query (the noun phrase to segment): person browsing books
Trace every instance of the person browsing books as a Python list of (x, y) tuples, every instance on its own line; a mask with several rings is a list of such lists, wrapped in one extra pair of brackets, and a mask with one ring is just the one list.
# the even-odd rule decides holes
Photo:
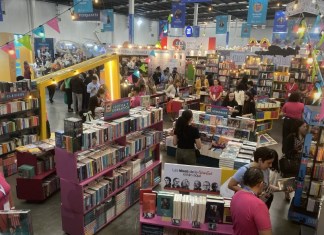
[(229, 112), (231, 115), (231, 117), (236, 117), (239, 113), (239, 109), (237, 101), (235, 99), (235, 94), (231, 92), (229, 92), (226, 96), (223, 102), (222, 101), (222, 106), (228, 108)]
[(255, 104), (253, 95), (249, 92), (246, 92), (245, 95), (245, 99), (242, 107), (242, 111), (241, 115), (244, 117), (246, 117), (253, 118), (256, 114)]
[(212, 104), (220, 106), (221, 104), (221, 99), (223, 91), (223, 87), (222, 87), (219, 79), (214, 79), (213, 83), (215, 83), (209, 89), (209, 95), (212, 101)]
[(173, 84), (172, 84), (167, 88), (165, 92), (168, 98), (168, 99), (172, 99), (176, 97), (179, 97), (180, 94), (179, 89), (181, 84), (179, 80), (175, 80)]
[(272, 229), (270, 217), (269, 212), (266, 206), (263, 201), (257, 197), (262, 194), (265, 180), (263, 171), (259, 168), (255, 167), (249, 167), (245, 172), (242, 177), (244, 184), (244, 188), (242, 189), (234, 195), (231, 201), (231, 205), (230, 209), (233, 222), (233, 229), (235, 235), (272, 235)]
[(264, 177), (264, 188), (263, 192), (260, 197), (266, 204), (270, 208), (273, 198), (273, 192), (277, 192), (280, 191), (279, 188), (273, 185), (270, 185), (270, 169), (275, 159), (278, 159), (278, 155), (276, 151), (272, 149), (265, 147), (259, 147), (254, 153), (254, 162), (250, 163), (239, 168), (238, 170), (230, 180), (229, 185), (228, 183), (228, 188), (236, 192), (237, 192), (243, 189), (245, 185), (243, 179), (244, 174), (249, 168), (254, 167), (258, 168), (263, 171)]
[(102, 101), (104, 100), (105, 96), (105, 90), (103, 88), (99, 88), (99, 89), (96, 95), (91, 97), (89, 101), (89, 105), (88, 110), (91, 111), (91, 115), (96, 119), (96, 117), (101, 117), (101, 113), (104, 111), (102, 107)]
[(177, 163), (179, 164), (196, 165), (196, 154), (195, 147), (200, 150), (201, 146), (201, 143), (199, 130), (191, 125), (193, 118), (193, 114), (191, 110), (185, 110), (182, 114), (177, 120), (175, 126), (174, 134), (173, 139), (173, 145), (177, 146), (176, 155)]
[(131, 105), (131, 108), (133, 108), (137, 107), (141, 105), (141, 99), (139, 93), (139, 89), (138, 87), (134, 87), (133, 90), (133, 96), (130, 101)]

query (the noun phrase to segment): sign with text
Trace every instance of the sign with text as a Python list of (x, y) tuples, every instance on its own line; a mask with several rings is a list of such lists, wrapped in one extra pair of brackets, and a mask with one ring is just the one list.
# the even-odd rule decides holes
[(115, 119), (129, 114), (130, 106), (130, 99), (128, 98), (122, 98), (124, 99), (120, 99), (112, 101), (108, 101), (104, 102), (104, 119), (107, 120)]
[(77, 13), (88, 13), (93, 12), (93, 1), (91, 0), (74, 0), (74, 12)]
[(192, 37), (168, 37), (167, 40), (167, 49), (170, 50), (175, 50), (173, 49), (180, 50), (188, 51), (195, 50), (199, 50), (203, 52), (203, 56), (205, 51), (211, 50), (215, 50), (216, 48), (216, 38), (214, 37), (209, 37), (211, 38), (205, 37), (200, 37), (196, 38)]
[(42, 58), (42, 56), (46, 56), (47, 58), (50, 54), (50, 56), (53, 60), (54, 56), (54, 39), (52, 38), (34, 38), (34, 46), (35, 54), (38, 58)]
[(250, 38), (251, 34), (251, 25), (247, 24), (248, 23), (243, 23), (241, 29), (241, 38)]
[(210, 114), (220, 116), (225, 117), (227, 118), (229, 114), (228, 108), (223, 107), (221, 106), (211, 105), (207, 105), (206, 108), (206, 114)]
[(266, 24), (266, 20), (268, 4), (268, 0), (249, 0), (248, 18), (247, 22), (250, 24), (255, 25), (261, 25)]
[(113, 9), (106, 9), (108, 10), (103, 10), (101, 14), (101, 22), (103, 23), (103, 27), (102, 31), (105, 32), (113, 32), (114, 30), (114, 14)]
[(228, 15), (218, 15), (220, 16), (216, 16), (216, 34), (226, 34), (228, 30), (227, 28), (228, 26)]
[(162, 176), (163, 179), (161, 184), (164, 189), (174, 190), (179, 191), (196, 192), (213, 193), (219, 193), (221, 184), (222, 170), (219, 168), (213, 168), (207, 167), (186, 165), (165, 163), (164, 166), (164, 170)]
[(186, 4), (184, 3), (173, 3), (172, 6), (172, 12), (173, 16), (171, 22), (171, 27), (174, 28), (183, 28), (185, 27), (186, 13)]
[(279, 65), (281, 66), (285, 66), (289, 67), (291, 65), (291, 61), (293, 57), (294, 56), (285, 56), (287, 57), (281, 56), (264, 56), (268, 59), (271, 60), (273, 64)]
[(75, 18), (74, 17), (73, 21), (100, 21), (100, 11), (95, 9), (93, 10), (95, 11), (88, 13), (76, 13), (74, 14)]
[(283, 33), (287, 32), (287, 27), (288, 29), (287, 23), (286, 12), (282, 11), (276, 11), (275, 14), (274, 24), (273, 28), (273, 32), (279, 33)]
[(134, 56), (138, 55), (149, 56), (149, 55), (152, 50), (144, 49), (136, 49), (120, 48), (107, 48), (107, 52), (108, 54), (112, 54), (114, 53), (120, 55), (134, 55)]
[(159, 36), (167, 37), (168, 35), (168, 21), (166, 20), (160, 20), (159, 23)]

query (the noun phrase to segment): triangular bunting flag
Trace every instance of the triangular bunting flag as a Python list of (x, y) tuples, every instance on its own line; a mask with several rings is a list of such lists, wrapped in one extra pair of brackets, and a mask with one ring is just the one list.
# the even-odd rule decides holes
[(163, 32), (166, 33), (168, 32), (168, 27), (166, 23), (163, 28)]
[(171, 23), (172, 19), (171, 13), (170, 15), (169, 13), (168, 19), (168, 23)]
[(60, 33), (59, 25), (58, 24), (58, 19), (56, 18), (52, 18), (54, 19), (49, 20), (46, 24), (59, 33)]
[(164, 36), (164, 34), (162, 30), (159, 37), (160, 39), (161, 40)]
[(145, 61), (147, 64), (150, 63), (150, 58), (146, 58)]
[(157, 46), (155, 47), (161, 49), (162, 48), (161, 45), (160, 41), (158, 41), (155, 46)]
[(155, 56), (155, 51), (153, 49), (150, 53), (150, 57), (151, 56), (155, 57), (156, 55)]
[(28, 49), (31, 50), (32, 50), (31, 42), (30, 40), (30, 36), (28, 35), (24, 35), (23, 37), (18, 39), (18, 43), (19, 42)]
[(131, 75), (127, 77), (128, 82), (131, 83), (132, 83), (132, 75)]
[(146, 72), (146, 68), (144, 64), (142, 64), (139, 69), (144, 72)]
[(34, 34), (39, 37), (44, 38), (45, 38), (45, 33), (44, 26), (39, 26), (39, 27), (33, 30), (32, 29), (33, 34)]
[(137, 69), (133, 74), (138, 78), (140, 78), (140, 73)]
[(17, 58), (16, 57), (15, 47), (13, 42), (9, 42), (11, 43), (8, 43), (2, 47), (1, 48), (2, 50), (8, 54), (13, 58)]

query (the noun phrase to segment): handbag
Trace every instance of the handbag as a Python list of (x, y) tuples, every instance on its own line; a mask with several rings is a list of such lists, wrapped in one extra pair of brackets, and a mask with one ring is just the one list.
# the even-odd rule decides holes
[(298, 175), (300, 164), (301, 159), (296, 157), (294, 158), (288, 158), (285, 156), (284, 156), (279, 160), (279, 164), (280, 170), (281, 172), (284, 177), (294, 177)]
[(195, 149), (195, 152), (196, 158), (200, 158), (201, 156), (200, 151), (197, 149)]

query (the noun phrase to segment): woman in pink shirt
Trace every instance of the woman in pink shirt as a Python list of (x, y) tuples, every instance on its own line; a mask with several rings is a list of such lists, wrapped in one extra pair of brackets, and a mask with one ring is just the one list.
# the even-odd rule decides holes
[(285, 140), (288, 135), (293, 132), (292, 127), (295, 121), (295, 120), (299, 120), (303, 118), (302, 117), (304, 109), (304, 104), (300, 102), (301, 98), (301, 96), (299, 92), (293, 92), (289, 97), (287, 102), (284, 105), (282, 109), (282, 113), (281, 113), (284, 117), (283, 129), (282, 136), (282, 140)]
[(131, 103), (131, 108), (133, 108), (137, 107), (141, 105), (140, 102), (141, 99), (139, 93), (139, 89), (138, 87), (134, 87), (133, 94), (135, 95), (131, 98), (130, 105)]
[(294, 92), (298, 91), (298, 85), (299, 84), (295, 83), (295, 78), (291, 77), (289, 80), (289, 84), (288, 82), (285, 86), (285, 90), (286, 92), (285, 97), (286, 99)]
[(214, 83), (213, 86), (210, 87), (209, 92), (210, 97), (212, 100), (212, 104), (215, 105), (221, 106), (222, 100), (221, 100), (223, 89), (219, 80), (220, 79), (214, 79)]

